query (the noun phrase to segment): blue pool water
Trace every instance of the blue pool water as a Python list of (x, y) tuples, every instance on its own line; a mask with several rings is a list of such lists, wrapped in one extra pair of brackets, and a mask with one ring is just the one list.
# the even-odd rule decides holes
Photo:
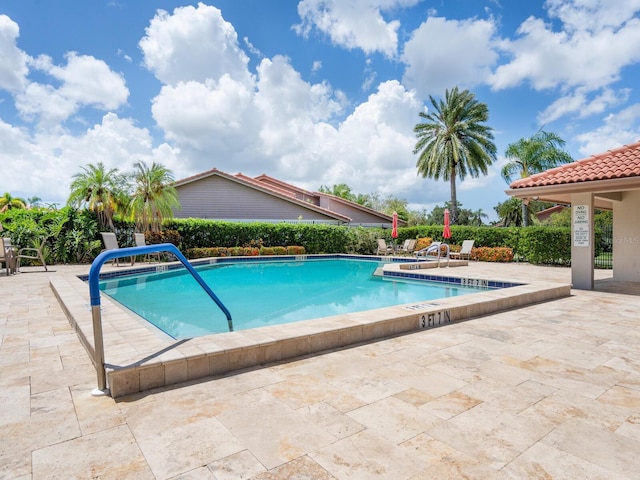
[[(198, 272), (229, 310), (233, 318), (234, 331), (269, 325), (287, 323), (402, 304), (426, 301), (470, 293), (477, 293), (479, 289), (435, 282), (412, 281), (384, 279), (372, 274), (380, 264), (376, 261), (336, 259), (302, 261), (222, 263), (197, 268)], [(130, 276), (101, 281), (100, 287), (102, 291), (174, 338), (187, 338), (228, 331), (227, 321), (223, 314), (186, 270)]]

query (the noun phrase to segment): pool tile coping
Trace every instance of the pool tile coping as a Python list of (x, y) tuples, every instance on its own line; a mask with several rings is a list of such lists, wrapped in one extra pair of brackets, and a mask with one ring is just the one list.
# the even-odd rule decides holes
[[(114, 398), (207, 377), (224, 375), (234, 371), (250, 368), (402, 334), (464, 321), (497, 312), (569, 296), (571, 285), (551, 282), (532, 281), (526, 284), (513, 282), (506, 279), (485, 278), (477, 274), (472, 278), (465, 277), (465, 268), (439, 267), (447, 270), (447, 275), (436, 275), (414, 270), (402, 270), (399, 266), (412, 260), (400, 257), (385, 257), (330, 255), (323, 258), (361, 258), (385, 262), (383, 276), (444, 281), (462, 284), (471, 282), (483, 285), (501, 285), (507, 288), (490, 288), (480, 293), (420, 302), (299, 322), (217, 334), (183, 340), (175, 340), (123, 308), (106, 296), (102, 297), (102, 320), (108, 388)], [(94, 341), (88, 284), (76, 275), (63, 275), (50, 279), (51, 287), (88, 353), (92, 358)], [(106, 272), (105, 279), (160, 268), (173, 268), (173, 263)], [(256, 257), (226, 257), (233, 261), (255, 261)], [(212, 263), (207, 260), (193, 262), (195, 266)]]

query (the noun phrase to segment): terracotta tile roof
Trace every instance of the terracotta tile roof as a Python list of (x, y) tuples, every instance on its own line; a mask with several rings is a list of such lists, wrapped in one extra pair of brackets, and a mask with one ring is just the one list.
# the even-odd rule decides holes
[(510, 189), (579, 183), (598, 180), (616, 179), (640, 176), (640, 141), (621, 147), (552, 169), (515, 181), (510, 185)]

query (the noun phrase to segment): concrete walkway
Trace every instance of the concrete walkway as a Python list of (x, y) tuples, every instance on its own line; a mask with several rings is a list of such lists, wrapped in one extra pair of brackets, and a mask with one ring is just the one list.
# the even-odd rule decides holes
[[(88, 357), (48, 286), (50, 276), (62, 273), (87, 273), (89, 267), (55, 266), (50, 274), (33, 267), (8, 278), (0, 271), (0, 473), (2, 479), (333, 479), (638, 479), (640, 473), (640, 285), (598, 282), (598, 292), (574, 291), (571, 297), (429, 330), (199, 382), (139, 394), (115, 401), (109, 397), (91, 397), (97, 377)], [(568, 282), (570, 270), (519, 265), (494, 265), (472, 262), (468, 272), (494, 271), (518, 280), (537, 278)], [(597, 271), (599, 278), (611, 272)]]

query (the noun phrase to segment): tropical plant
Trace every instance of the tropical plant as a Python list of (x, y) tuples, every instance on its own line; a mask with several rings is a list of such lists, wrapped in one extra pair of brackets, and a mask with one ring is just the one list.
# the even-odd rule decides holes
[(83, 172), (74, 175), (67, 204), (78, 208), (85, 207), (97, 214), (100, 227), (104, 229), (114, 230), (113, 219), (116, 212), (123, 211), (126, 194), (126, 177), (119, 173), (117, 169), (111, 169), (107, 170), (102, 162), (98, 162), (96, 165), (90, 164), (86, 167), (81, 167)]
[[(507, 183), (511, 183), (514, 177), (525, 178), (530, 176), (572, 161), (572, 157), (562, 148), (565, 144), (564, 140), (554, 133), (546, 132), (541, 130), (531, 137), (520, 139), (514, 143), (508, 145), (505, 154), (509, 162), (503, 166), (501, 173), (503, 178)], [(529, 216), (526, 212), (529, 202), (521, 202), (523, 226), (529, 226)]]
[(150, 168), (144, 162), (137, 162), (134, 166), (134, 172), (132, 176), (135, 186), (134, 192), (131, 197), (130, 210), (135, 220), (137, 228), (143, 232), (149, 230), (153, 232), (160, 232), (164, 218), (173, 218), (173, 209), (180, 206), (177, 190), (171, 184), (173, 180), (173, 176), (170, 170), (160, 164), (153, 162)]
[(27, 201), (19, 197), (13, 197), (10, 193), (6, 192), (0, 199), (0, 213), (12, 209), (25, 209), (27, 205)]
[(31, 196), (33, 197), (29, 197), (27, 200), (29, 207), (34, 208), (40, 207), (41, 205), (42, 200), (40, 197), (36, 196)]
[[(482, 218), (487, 218), (487, 215), (480, 209), (474, 212), (469, 209), (462, 208), (462, 205), (459, 201), (457, 205), (458, 218), (456, 224), (459, 225), (468, 225), (479, 226), (483, 225)], [(447, 208), (451, 213), (452, 207), (451, 202), (444, 202), (444, 206), (436, 205), (427, 216), (424, 223), (431, 225), (444, 225), (444, 212)]]
[(492, 128), (484, 124), (488, 119), (488, 106), (475, 100), (475, 95), (467, 90), (461, 91), (456, 87), (450, 91), (446, 89), (445, 100), (438, 102), (430, 96), (434, 111), (429, 113), (419, 112), (419, 116), (425, 121), (415, 125), (414, 130), (418, 140), (413, 151), (414, 154), (419, 154), (417, 165), (419, 175), (437, 180), (441, 178), (450, 182), (451, 198), (451, 222), (455, 224), (458, 219), (456, 184), (457, 177), (463, 180), (466, 176), (477, 177), (488, 172), (488, 167), (496, 158), (496, 147), (493, 141)]
[(523, 213), (528, 216), (531, 214), (529, 209), (522, 209), (520, 200), (516, 198), (510, 198), (507, 200), (496, 205), (494, 208), (500, 220), (501, 225), (505, 227), (514, 227), (522, 225), (522, 217)]
[(339, 184), (335, 184), (331, 187), (321, 185), (318, 190), (320, 193), (324, 193), (329, 194), (351, 201), (355, 201), (357, 197), (352, 192), (350, 187), (344, 183)]
[(471, 211), (471, 213), (469, 217), (469, 225), (478, 226), (480, 226), (484, 225), (483, 218), (488, 218), (488, 215), (484, 213), (482, 209), (480, 207), (480, 209), (473, 211)]

